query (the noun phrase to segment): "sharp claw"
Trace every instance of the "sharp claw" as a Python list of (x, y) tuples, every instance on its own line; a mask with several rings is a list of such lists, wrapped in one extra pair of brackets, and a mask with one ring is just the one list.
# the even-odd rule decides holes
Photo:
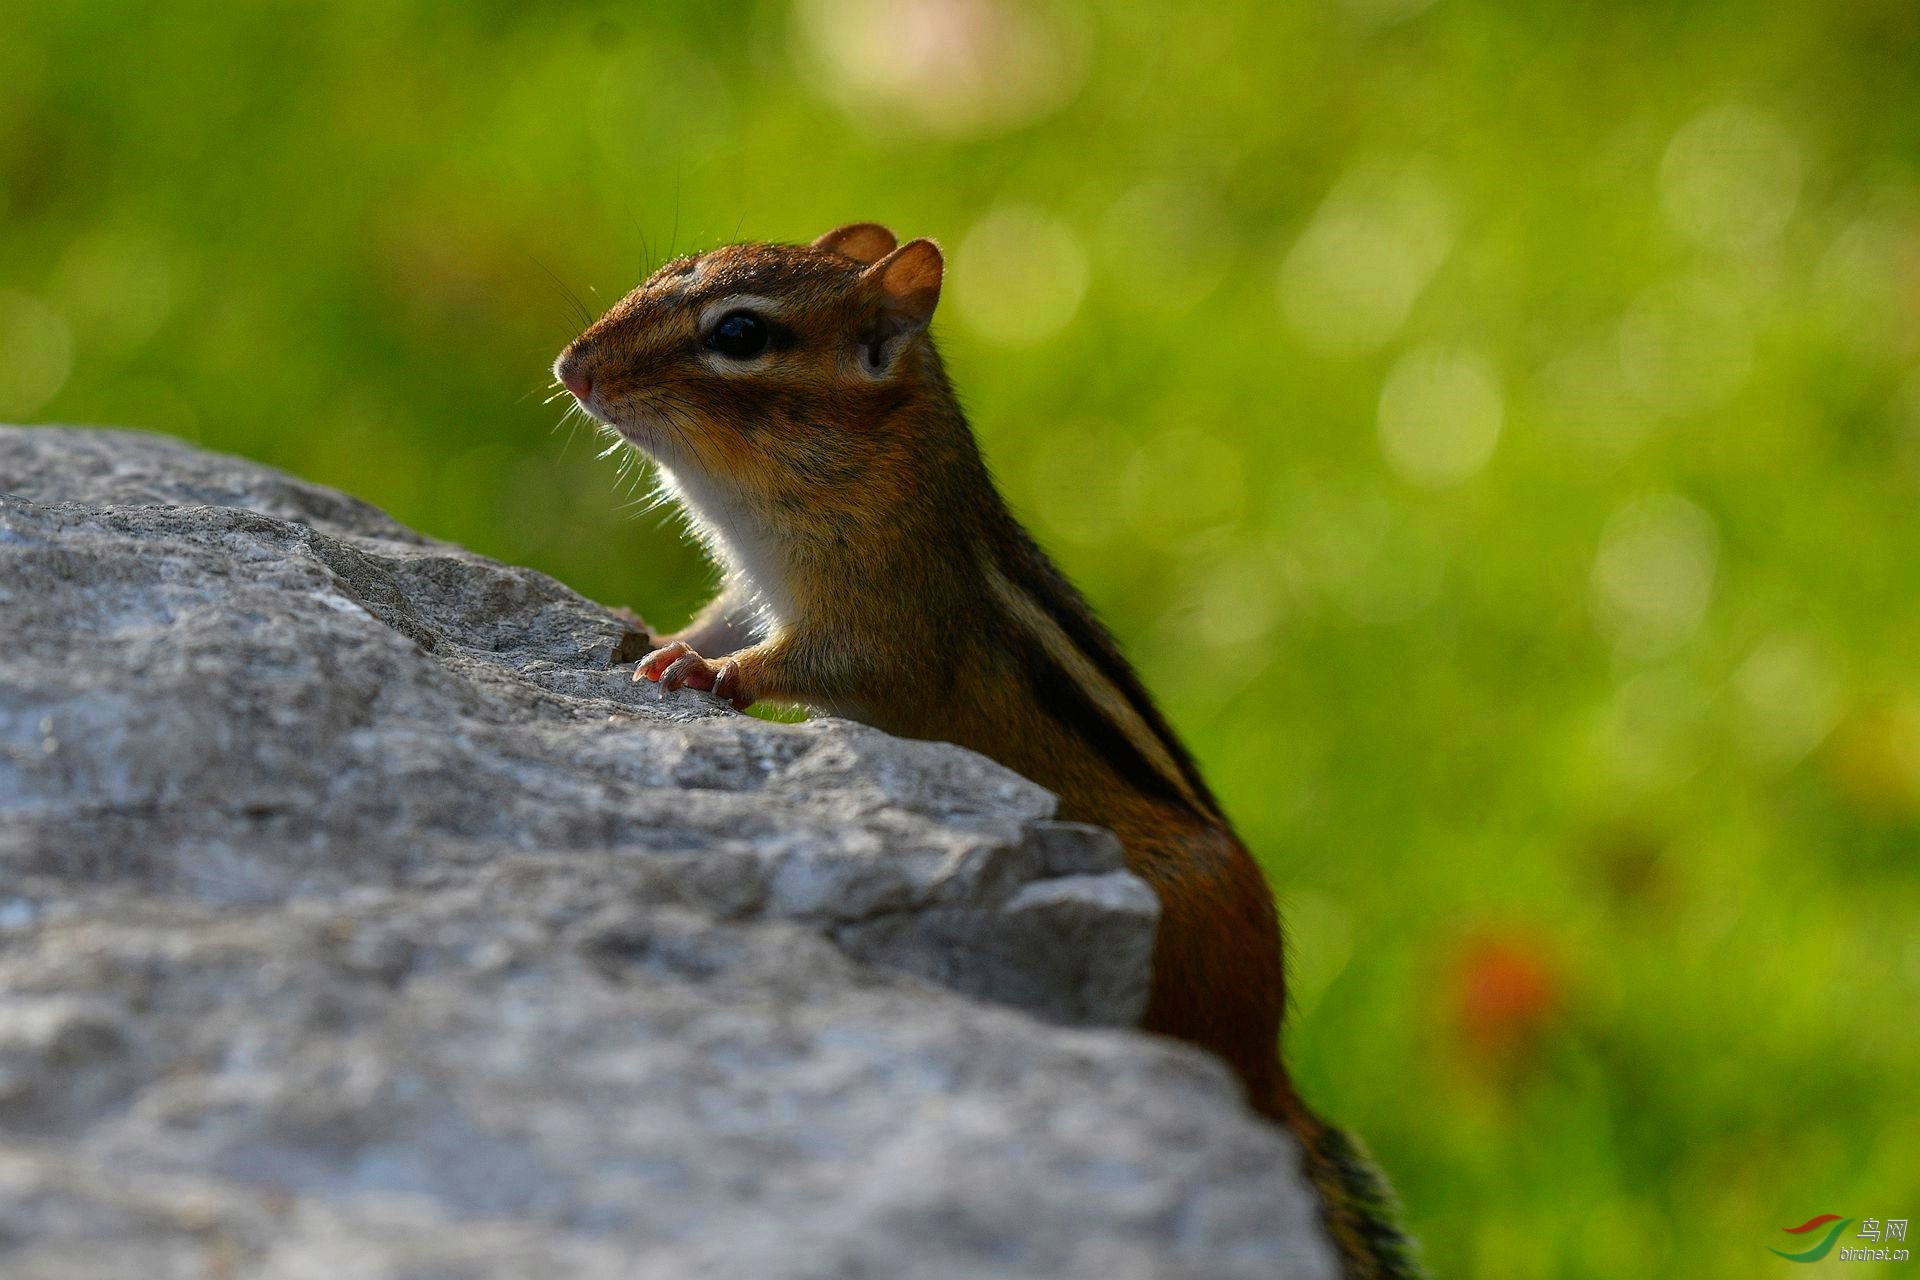
[(712, 692), (718, 697), (732, 705), (735, 709), (744, 711), (756, 701), (753, 695), (742, 688), (740, 666), (736, 661), (729, 659), (720, 665)]
[(673, 662), (664, 672), (660, 679), (662, 687), (670, 690), (686, 687), (701, 690), (711, 690), (714, 679), (714, 671), (705, 659), (696, 653), (687, 652)]
[(645, 678), (659, 681), (663, 672), (670, 667), (672, 663), (691, 652), (690, 648), (686, 643), (677, 641), (653, 651), (641, 659), (636, 669), (635, 679)]
[(686, 642), (675, 641), (645, 656), (636, 666), (633, 678), (636, 682), (643, 679), (656, 681), (666, 691), (688, 688), (710, 692), (742, 711), (755, 700), (740, 689), (739, 664), (730, 659), (717, 664), (712, 663), (696, 652)]

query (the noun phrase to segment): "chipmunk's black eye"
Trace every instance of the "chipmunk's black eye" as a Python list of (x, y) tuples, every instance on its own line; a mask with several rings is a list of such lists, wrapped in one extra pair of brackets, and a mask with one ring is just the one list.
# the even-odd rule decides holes
[(749, 311), (733, 311), (722, 317), (709, 334), (706, 345), (726, 356), (738, 359), (750, 358), (764, 351), (769, 344), (771, 333), (769, 324), (759, 316)]

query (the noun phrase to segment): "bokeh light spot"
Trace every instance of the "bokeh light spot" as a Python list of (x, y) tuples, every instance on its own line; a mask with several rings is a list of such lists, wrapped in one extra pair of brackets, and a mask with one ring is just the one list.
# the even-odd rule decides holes
[(989, 135), (1034, 122), (1072, 100), (1084, 80), (1089, 22), (1080, 7), (1054, 0), (1015, 4), (1000, 0), (804, 0), (794, 11), (802, 60), (826, 92), (842, 104), (856, 123), (876, 133), (904, 131), (951, 138)]
[(1215, 557), (1199, 577), (1192, 626), (1200, 641), (1216, 649), (1230, 648), (1261, 640), (1272, 632), (1282, 616), (1284, 582), (1275, 565), (1257, 554), (1229, 553)]
[(1453, 205), (1442, 183), (1424, 162), (1368, 163), (1348, 173), (1328, 196), (1284, 259), (1278, 281), (1279, 305), (1290, 328), (1305, 345), (1324, 354), (1358, 354), (1377, 349), (1399, 331), (1417, 299), (1448, 254), (1453, 238)]
[(1054, 336), (1070, 322), (1082, 302), (1088, 283), (1088, 259), (1078, 236), (1069, 226), (1037, 208), (1009, 205), (992, 210), (967, 233), (956, 252), (950, 278), (954, 304), (964, 322), (990, 340), (1008, 345), (1030, 345)]
[(1801, 185), (1802, 161), (1798, 147), (1774, 118), (1752, 107), (1735, 104), (1713, 108), (1695, 117), (1675, 133), (1662, 160), (1659, 178), (1661, 206), (1669, 221), (1679, 230), (1705, 244), (1722, 249), (1753, 250), (1777, 239), (1794, 211)]
[(1504, 402), (1497, 373), (1485, 357), (1465, 349), (1423, 348), (1404, 355), (1387, 376), (1378, 403), (1378, 432), (1383, 452), (1392, 469), (1407, 482), (1429, 489), (1457, 485), (1482, 469), (1492, 455), (1502, 427)]
[(137, 232), (111, 229), (77, 239), (63, 255), (55, 271), (49, 292), (86, 339), (120, 351), (133, 349), (151, 338), (173, 309), (181, 289), (178, 259), (162, 245)]
[(1594, 608), (1598, 622), (1627, 656), (1647, 657), (1666, 652), (1689, 637), (1700, 627), (1711, 599), (1718, 555), (1717, 531), (1711, 518), (1695, 504), (1675, 494), (1655, 494), (1635, 500), (1615, 513), (1606, 524), (1591, 575)]
[(1894, 218), (1865, 217), (1851, 223), (1836, 235), (1813, 270), (1812, 293), (1822, 319), (1835, 331), (1866, 352), (1900, 348), (1903, 340), (1911, 342), (1920, 316), (1920, 225), (1903, 224)]
[(23, 419), (35, 413), (58, 393), (71, 371), (72, 343), (66, 320), (40, 300), (20, 292), (0, 291), (0, 420)]
[(1839, 716), (1843, 693), (1842, 681), (1833, 658), (1809, 636), (1783, 631), (1765, 639), (1734, 674), (1733, 686), (1740, 700), (1743, 747), (1761, 764), (1777, 769), (1792, 765), (1807, 754), (1829, 733)]

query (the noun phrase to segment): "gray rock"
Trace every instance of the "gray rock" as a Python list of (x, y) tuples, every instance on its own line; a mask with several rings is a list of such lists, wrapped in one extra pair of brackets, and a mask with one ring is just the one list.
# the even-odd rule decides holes
[(976, 755), (829, 720), (778, 726), (629, 679), (645, 638), (552, 580), (415, 534), (363, 503), (255, 465), (130, 432), (0, 428), (0, 1274), (40, 1277), (592, 1277), (1331, 1276), (1335, 1271), (1290, 1139), (1247, 1114), (1223, 1068), (1201, 1053), (1128, 1031), (1144, 1001), (1156, 904), (1103, 831), (1053, 821), (1050, 795)]

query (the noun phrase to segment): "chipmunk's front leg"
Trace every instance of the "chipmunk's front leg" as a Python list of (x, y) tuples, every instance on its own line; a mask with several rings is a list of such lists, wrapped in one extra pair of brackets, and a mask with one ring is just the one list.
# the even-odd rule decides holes
[(700, 654), (684, 641), (674, 641), (642, 658), (637, 665), (633, 678), (635, 682), (645, 679), (655, 681), (666, 691), (689, 688), (711, 692), (743, 710), (757, 700), (757, 694), (742, 679), (742, 659), (752, 656), (751, 649), (717, 660), (712, 660)]
[(657, 639), (662, 648), (677, 642), (685, 644), (691, 651), (716, 659), (730, 655), (752, 644), (759, 638), (756, 622), (756, 602), (752, 594), (737, 582), (731, 582), (680, 632)]
[(746, 647), (722, 659), (709, 659), (683, 641), (672, 642), (639, 660), (633, 680), (651, 679), (669, 691), (685, 687), (707, 691), (741, 709), (765, 698), (783, 702), (812, 702), (811, 681), (795, 645), (772, 639)]
[(682, 641), (671, 642), (640, 660), (633, 678), (657, 681), (664, 689), (692, 688), (708, 691), (742, 709), (758, 701), (771, 701), (865, 719), (856, 708), (863, 694), (870, 694), (876, 682), (886, 679), (878, 664), (864, 658), (858, 646), (814, 643), (789, 634), (766, 639), (720, 659), (709, 658)]

